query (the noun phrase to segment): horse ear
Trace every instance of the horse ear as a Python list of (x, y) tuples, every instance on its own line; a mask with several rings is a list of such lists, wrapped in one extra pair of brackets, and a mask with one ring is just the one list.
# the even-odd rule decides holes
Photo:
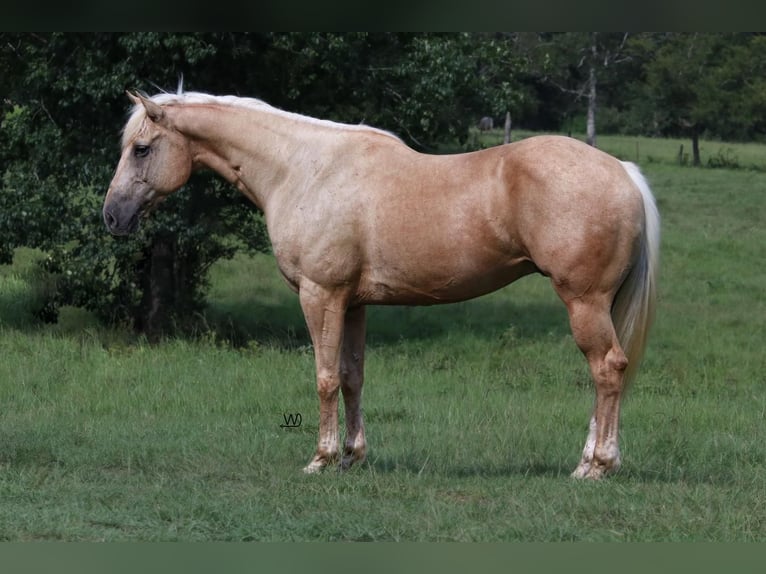
[(138, 105), (141, 103), (139, 98), (128, 90), (126, 90), (126, 94), (131, 101), (134, 105)]
[(133, 93), (127, 92), (128, 96), (134, 104), (138, 105), (140, 104), (144, 106), (146, 113), (150, 120), (156, 123), (161, 121), (164, 117), (165, 113), (161, 106), (138, 93)]

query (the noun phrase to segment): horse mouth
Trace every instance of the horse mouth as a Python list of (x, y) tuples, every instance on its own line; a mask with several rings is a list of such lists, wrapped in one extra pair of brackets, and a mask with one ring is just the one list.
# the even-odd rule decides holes
[(123, 202), (114, 200), (106, 202), (103, 208), (103, 219), (108, 230), (112, 235), (119, 236), (123, 236), (132, 234), (136, 232), (140, 226), (141, 219), (148, 217), (164, 199), (164, 195), (151, 191), (143, 199), (140, 203), (131, 201), (127, 201)]
[(142, 213), (142, 210), (134, 214), (127, 223), (126, 228), (126, 234), (131, 234), (135, 233), (138, 229), (140, 225), (140, 221)]

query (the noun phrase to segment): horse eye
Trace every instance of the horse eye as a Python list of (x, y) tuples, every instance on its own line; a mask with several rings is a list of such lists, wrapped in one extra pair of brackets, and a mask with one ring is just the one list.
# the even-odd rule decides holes
[(137, 157), (144, 157), (148, 155), (150, 148), (150, 146), (146, 145), (138, 145), (138, 144), (134, 146), (134, 155)]

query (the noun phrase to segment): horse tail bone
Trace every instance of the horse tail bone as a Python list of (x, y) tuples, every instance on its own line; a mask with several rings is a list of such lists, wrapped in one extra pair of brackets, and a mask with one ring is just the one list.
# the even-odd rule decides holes
[(628, 361), (624, 382), (626, 388), (635, 377), (645, 349), (649, 331), (654, 320), (659, 262), (660, 236), (660, 219), (654, 198), (647, 182), (637, 166), (630, 162), (621, 162), (633, 182), (640, 191), (643, 200), (644, 212), (644, 223), (639, 254), (613, 301), (611, 314), (618, 338)]

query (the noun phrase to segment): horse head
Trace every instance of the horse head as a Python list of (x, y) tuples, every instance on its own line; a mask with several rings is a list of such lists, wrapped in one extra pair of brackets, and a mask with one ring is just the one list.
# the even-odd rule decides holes
[(174, 128), (171, 114), (163, 107), (151, 99), (138, 94), (127, 94), (135, 106), (123, 132), (121, 157), (105, 198), (103, 209), (103, 217), (108, 230), (115, 235), (126, 235), (134, 232), (138, 229), (140, 217), (147, 214), (168, 195), (177, 190), (188, 180), (192, 170), (192, 155), (188, 139)]

